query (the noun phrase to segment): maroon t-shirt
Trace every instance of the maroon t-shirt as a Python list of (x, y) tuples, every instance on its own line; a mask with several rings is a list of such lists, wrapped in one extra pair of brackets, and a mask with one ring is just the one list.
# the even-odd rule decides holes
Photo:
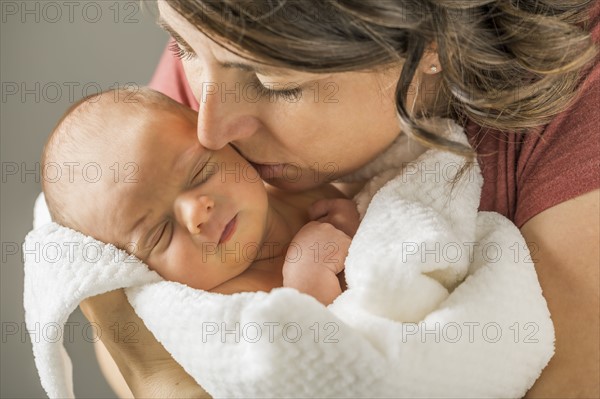
[[(600, 56), (595, 62), (583, 78), (579, 95), (568, 110), (558, 115), (547, 125), (524, 134), (501, 132), (482, 128), (473, 123), (468, 123), (465, 129), (471, 145), (476, 149), (484, 180), (479, 210), (494, 211), (506, 216), (520, 228), (531, 218), (546, 209), (600, 187)], [(181, 61), (166, 49), (149, 86), (196, 110), (199, 105), (187, 82)], [(600, 3), (593, 7), (590, 25), (593, 39), (597, 45), (600, 41)]]

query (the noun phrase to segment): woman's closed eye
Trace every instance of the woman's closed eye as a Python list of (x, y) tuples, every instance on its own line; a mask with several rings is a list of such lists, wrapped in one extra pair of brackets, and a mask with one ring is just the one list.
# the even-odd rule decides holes
[(177, 41), (176, 40), (169, 44), (168, 49), (177, 57), (183, 60), (188, 60), (192, 59), (197, 56), (196, 55), (191, 49), (185, 48), (187, 47), (182, 45)]
[[(302, 90), (297, 84), (293, 83), (282, 85), (275, 83), (264, 83), (252, 72), (252, 83), (256, 88), (260, 97), (268, 97), (269, 99), (273, 98), (277, 100), (283, 100), (291, 102), (296, 102), (301, 98)], [(176, 41), (173, 41), (169, 46), (169, 50), (177, 57), (185, 61), (193, 59), (197, 56), (194, 51), (187, 49)], [(280, 89), (276, 88), (280, 86), (282, 87)]]
[(296, 83), (291, 82), (284, 84), (273, 82), (263, 82), (257, 75), (253, 73), (253, 82), (256, 86), (258, 93), (261, 97), (269, 97), (269, 99), (273, 98), (291, 102), (296, 102), (300, 100), (302, 95), (302, 88)]
[[(277, 82), (264, 83), (259, 79), (255, 73), (252, 73), (252, 83), (256, 88), (260, 97), (268, 97), (269, 99), (282, 100), (292, 102), (296, 102), (301, 99), (302, 90), (297, 83), (278, 84)], [(194, 59), (196, 57), (196, 53), (185, 45), (180, 43), (176, 37), (175, 39), (168, 47), (171, 52), (177, 57), (185, 61)]]

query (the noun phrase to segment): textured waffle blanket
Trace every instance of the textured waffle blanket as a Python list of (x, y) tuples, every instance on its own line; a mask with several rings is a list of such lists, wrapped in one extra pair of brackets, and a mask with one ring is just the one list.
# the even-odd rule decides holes
[[(478, 212), (482, 178), (476, 163), (453, 184), (449, 184), (465, 161), (460, 156), (430, 149), (408, 164), (398, 165), (380, 172), (356, 198), (364, 217), (345, 260), (348, 289), (327, 308), (313, 298), (289, 288), (280, 288), (268, 293), (213, 294), (164, 280), (141, 262), (114, 247), (48, 221), (43, 196), (36, 203), (36, 228), (26, 236), (26, 248), (40, 248), (44, 256), (26, 256), (24, 301), (27, 325), (53, 323), (61, 327), (82, 299), (124, 286), (130, 303), (156, 337), (195, 380), (216, 397), (521, 397), (531, 387), (554, 353), (554, 330), (527, 246), (517, 227), (497, 213)], [(61, 341), (44, 340), (32, 343), (35, 360), (44, 389), (51, 398), (74, 397), (71, 362)], [(448, 138), (468, 143), (461, 128), (448, 122)], [(90, 256), (90, 248), (94, 247), (99, 256)]]

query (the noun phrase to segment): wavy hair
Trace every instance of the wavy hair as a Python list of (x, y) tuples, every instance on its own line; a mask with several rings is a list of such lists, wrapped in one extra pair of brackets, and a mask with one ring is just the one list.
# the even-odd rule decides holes
[[(449, 117), (463, 122), (469, 118), (481, 126), (503, 130), (523, 130), (548, 123), (552, 117), (566, 109), (576, 94), (581, 75), (598, 53), (586, 29), (590, 0), (408, 0), (402, 1), (380, 0), (192, 0), (172, 0), (168, 3), (188, 21), (215, 41), (246, 58), (280, 67), (312, 72), (337, 72), (372, 69), (400, 62), (403, 66), (396, 89), (396, 104), (401, 128), (426, 145), (445, 149), (472, 157), (474, 153), (469, 148), (444, 138), (426, 126), (426, 117), (437, 116)], [(432, 43), (436, 44), (442, 70), (436, 100), (421, 114), (410, 111), (406, 103), (407, 94), (423, 54)]]

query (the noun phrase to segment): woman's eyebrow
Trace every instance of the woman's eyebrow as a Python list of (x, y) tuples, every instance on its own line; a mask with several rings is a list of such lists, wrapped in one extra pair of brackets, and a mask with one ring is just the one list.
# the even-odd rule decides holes
[(224, 68), (236, 68), (245, 71), (267, 76), (290, 76), (290, 73), (288, 71), (281, 69), (277, 69), (264, 66), (247, 64), (238, 62), (224, 62), (219, 64)]

